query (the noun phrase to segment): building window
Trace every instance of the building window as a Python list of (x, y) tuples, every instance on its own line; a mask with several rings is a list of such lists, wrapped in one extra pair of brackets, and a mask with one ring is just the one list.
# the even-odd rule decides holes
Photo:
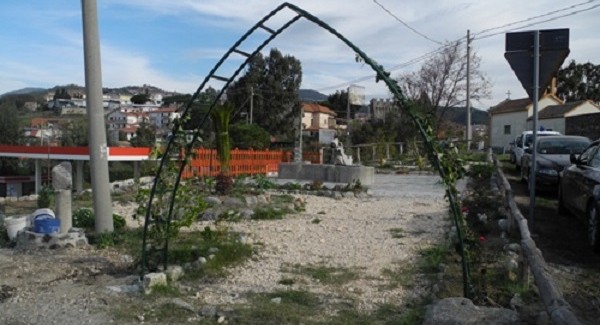
[(511, 125), (504, 125), (504, 134), (506, 135), (510, 135), (511, 133)]

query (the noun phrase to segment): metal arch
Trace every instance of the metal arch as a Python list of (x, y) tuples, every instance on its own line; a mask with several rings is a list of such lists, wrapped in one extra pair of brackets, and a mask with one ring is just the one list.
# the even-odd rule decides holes
[[(400, 105), (406, 108), (410, 117), (423, 139), (426, 146), (429, 157), (440, 176), (444, 179), (446, 175), (440, 161), (433, 136), (428, 133), (416, 111), (414, 104), (409, 102), (402, 92), (396, 81), (390, 78), (390, 74), (355, 45), (329, 25), (315, 16), (295, 5), (286, 2), (281, 4), (260, 20), (241, 37), (223, 56), (204, 79), (186, 106), (179, 121), (174, 126), (172, 130), (172, 136), (169, 140), (155, 177), (145, 215), (142, 250), (141, 271), (141, 277), (143, 277), (146, 260), (146, 244), (152, 204), (161, 173), (167, 161), (177, 134), (181, 131), (181, 121), (186, 119), (190, 113), (190, 108), (210, 79), (213, 78), (225, 81), (225, 84), (209, 107), (208, 113), (198, 123), (191, 142), (187, 144), (187, 149), (191, 149), (199, 135), (200, 129), (207, 120), (210, 113), (230, 84), (250, 61), (255, 56), (275, 38), (300, 18), (303, 17), (331, 33), (343, 42), (355, 52), (357, 56), (372, 68), (377, 74), (376, 81), (383, 80)], [(470, 272), (467, 260), (467, 256), (462, 246), (463, 238), (458, 220), (460, 213), (454, 190), (451, 184), (446, 183), (446, 192), (455, 220), (460, 246), (463, 263), (463, 286), (464, 296), (472, 297), (472, 288), (470, 282)], [(216, 76), (215, 73), (233, 52), (247, 57), (229, 79)], [(260, 28), (272, 34), (250, 54), (237, 49), (249, 36)], [(276, 30), (272, 30), (263, 24), (285, 8), (287, 8), (299, 14)], [(181, 161), (178, 174), (171, 194), (166, 224), (168, 233), (177, 191), (183, 171), (187, 164), (187, 157)], [(167, 269), (168, 235), (165, 238), (165, 244), (163, 250), (163, 260), (164, 268)]]
[[(248, 57), (244, 61), (227, 81), (209, 107), (209, 111), (197, 125), (191, 142), (187, 144), (187, 149), (191, 149), (199, 135), (200, 128), (206, 121), (212, 110), (227, 88), (242, 70), (250, 61), (257, 54), (282, 32), (302, 17), (299, 15), (293, 18), (277, 30), (272, 30), (264, 26), (264, 23), (280, 11), (286, 7), (283, 3), (259, 21), (250, 29), (230, 48), (210, 71), (187, 104), (180, 120), (172, 128), (172, 136), (168, 140), (165, 152), (161, 159), (153, 184), (146, 209), (144, 224), (140, 273), (140, 278), (144, 275), (146, 263), (146, 247), (151, 210), (154, 198), (160, 178), (160, 176), (169, 157), (177, 134), (181, 132), (181, 121), (185, 120), (190, 114), (190, 108), (210, 79), (215, 77), (215, 73), (232, 53), (241, 53), (236, 48), (254, 32), (261, 27), (272, 34), (249, 55), (241, 54)], [(178, 175), (172, 191), (168, 211), (166, 224), (168, 232), (174, 206), (175, 196), (180, 183), (182, 173), (187, 163), (187, 159), (184, 159), (180, 165)], [(166, 269), (167, 265), (168, 236), (165, 236), (165, 242), (163, 250), (163, 264)]]

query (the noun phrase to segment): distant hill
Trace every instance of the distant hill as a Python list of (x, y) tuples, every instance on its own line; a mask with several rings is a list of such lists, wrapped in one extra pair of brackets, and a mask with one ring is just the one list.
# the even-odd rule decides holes
[[(446, 110), (444, 117), (445, 120), (449, 120), (455, 123), (462, 125), (467, 125), (467, 112), (466, 107), (451, 107)], [(487, 125), (488, 121), (488, 112), (472, 107), (471, 113), (471, 121), (474, 125), (478, 124), (483, 125)]]
[(300, 101), (313, 102), (321, 102), (327, 100), (328, 96), (321, 93), (317, 91), (310, 89), (300, 89), (299, 92)]
[(33, 94), (42, 93), (46, 91), (46, 90), (47, 89), (43, 88), (27, 87), (29, 88), (24, 88), (8, 92), (1, 95), (0, 96), (1, 97), (9, 95), (16, 95)]

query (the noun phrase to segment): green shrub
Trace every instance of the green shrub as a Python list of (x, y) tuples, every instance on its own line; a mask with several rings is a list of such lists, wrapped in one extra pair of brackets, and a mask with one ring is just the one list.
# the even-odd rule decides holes
[(42, 186), (38, 195), (37, 206), (39, 208), (49, 208), (52, 206), (54, 199), (54, 192), (51, 186)]
[(471, 164), (469, 170), (469, 176), (482, 179), (490, 179), (495, 170), (495, 168), (493, 164), (489, 163), (480, 163), (476, 164)]
[(260, 208), (255, 210), (255, 215), (251, 218), (258, 220), (268, 220), (283, 219), (283, 217), (286, 213), (287, 212), (282, 209), (269, 207), (265, 208)]
[[(93, 210), (86, 208), (79, 208), (73, 215), (73, 226), (79, 228), (83, 228), (90, 231), (94, 230), (95, 226), (95, 216)], [(113, 214), (113, 219), (114, 229), (117, 231), (124, 229), (126, 225), (125, 219), (121, 216), (117, 214)]]
[(89, 230), (93, 230), (95, 227), (95, 218), (94, 213), (91, 209), (87, 208), (79, 208), (73, 215), (73, 226), (79, 228), (83, 228)]

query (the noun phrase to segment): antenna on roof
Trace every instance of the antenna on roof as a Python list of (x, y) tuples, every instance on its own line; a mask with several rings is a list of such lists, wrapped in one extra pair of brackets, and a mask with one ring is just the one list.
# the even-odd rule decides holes
[(506, 93), (507, 97), (507, 98), (505, 99), (510, 100), (510, 97), (511, 93), (509, 89)]

